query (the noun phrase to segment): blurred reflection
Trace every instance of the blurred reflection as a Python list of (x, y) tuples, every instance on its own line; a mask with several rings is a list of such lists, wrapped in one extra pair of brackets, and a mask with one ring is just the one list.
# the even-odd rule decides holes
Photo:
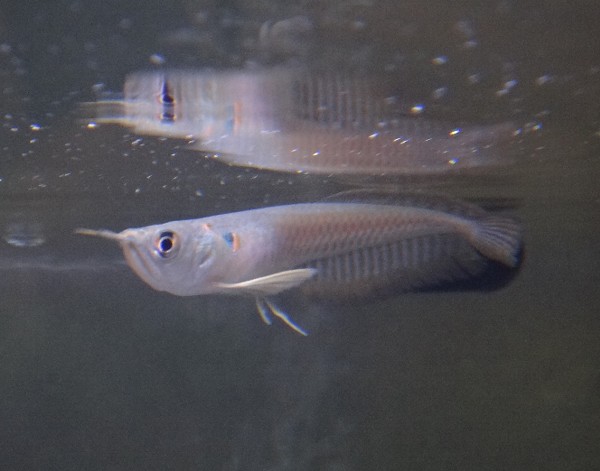
[(15, 247), (21, 247), (25, 248), (30, 247), (37, 247), (43, 245), (46, 241), (43, 224), (39, 222), (28, 220), (21, 220), (19, 221), (9, 222), (5, 227), (2, 237), (5, 242)]
[(229, 164), (282, 171), (333, 174), (394, 175), (437, 174), (479, 167), (490, 167), (508, 163), (503, 144), (511, 143), (521, 131), (510, 122), (488, 125), (463, 126), (428, 120), (414, 116), (423, 112), (420, 104), (405, 109), (397, 96), (387, 93), (394, 89), (393, 79), (386, 77), (366, 77), (340, 73), (313, 74), (300, 68), (281, 68), (229, 72), (183, 71), (142, 72), (129, 75), (125, 82), (123, 98), (102, 99), (92, 105), (97, 122), (119, 124), (133, 129), (137, 133), (196, 140), (194, 148), (212, 154)]

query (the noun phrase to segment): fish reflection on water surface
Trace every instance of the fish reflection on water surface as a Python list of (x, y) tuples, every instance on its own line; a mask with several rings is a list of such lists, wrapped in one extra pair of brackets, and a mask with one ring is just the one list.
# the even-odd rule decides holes
[(299, 287), (307, 294), (343, 299), (367, 295), (384, 290), (398, 292), (425, 289), (480, 276), (492, 265), (518, 266), (521, 247), (521, 227), (514, 219), (487, 212), (474, 205), (439, 197), (411, 195), (396, 199), (395, 203), (374, 198), (360, 202), (333, 198), (324, 202), (277, 206), (124, 230), (120, 233), (104, 230), (78, 229), (77, 233), (112, 239), (119, 243), (132, 270), (154, 289), (182, 296), (209, 294), (235, 294), (255, 296), (260, 315), (268, 324), (272, 313), (301, 334), (307, 334), (268, 298), (293, 287)]
[(518, 132), (514, 124), (507, 122), (497, 124), (463, 127), (401, 114), (398, 103), (385, 92), (390, 84), (372, 79), (339, 74), (316, 75), (294, 68), (276, 68), (267, 70), (226, 72), (186, 71), (138, 72), (126, 77), (123, 97), (118, 99), (102, 99), (92, 105), (98, 123), (116, 123), (133, 129), (136, 133), (197, 140), (193, 147), (213, 155), (230, 164), (281, 171), (335, 174), (401, 175), (410, 174), (438, 174), (456, 170), (503, 165), (508, 160), (501, 145), (513, 141)]

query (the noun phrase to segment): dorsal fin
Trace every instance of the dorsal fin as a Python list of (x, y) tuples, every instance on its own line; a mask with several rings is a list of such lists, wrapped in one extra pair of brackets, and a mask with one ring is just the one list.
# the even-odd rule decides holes
[(478, 206), (443, 194), (434, 194), (414, 192), (403, 192), (392, 190), (364, 189), (358, 189), (345, 191), (326, 197), (323, 202), (361, 203), (403, 206), (408, 206), (447, 212), (473, 218), (477, 218), (484, 217), (487, 213)]

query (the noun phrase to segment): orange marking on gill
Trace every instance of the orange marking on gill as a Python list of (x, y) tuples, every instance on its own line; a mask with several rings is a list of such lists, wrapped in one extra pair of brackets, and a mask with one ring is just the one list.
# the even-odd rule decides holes
[(237, 101), (233, 103), (233, 128), (232, 133), (236, 133), (239, 129), (241, 125), (241, 118), (242, 106), (241, 102)]
[(232, 248), (234, 252), (237, 251), (240, 247), (240, 238), (238, 234), (236, 233), (232, 233)]

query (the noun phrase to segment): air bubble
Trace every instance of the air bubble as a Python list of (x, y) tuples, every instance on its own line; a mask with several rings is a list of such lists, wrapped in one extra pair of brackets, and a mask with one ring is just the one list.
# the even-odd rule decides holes
[(448, 61), (448, 57), (444, 55), (440, 55), (432, 59), (432, 63), (435, 65), (443, 65), (447, 63)]
[(422, 104), (414, 104), (410, 110), (410, 112), (413, 114), (420, 114), (424, 112), (425, 106)]

